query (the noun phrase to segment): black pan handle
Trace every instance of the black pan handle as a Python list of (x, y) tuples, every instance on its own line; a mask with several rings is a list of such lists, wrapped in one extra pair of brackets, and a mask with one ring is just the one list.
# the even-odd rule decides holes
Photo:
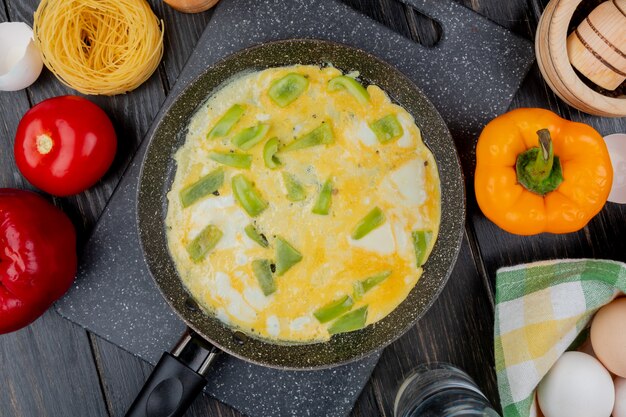
[(207, 382), (205, 376), (210, 366), (221, 352), (216, 348), (189, 330), (181, 339), (171, 353), (165, 352), (159, 361), (125, 416), (130, 417), (182, 417), (196, 397), (200, 394)]

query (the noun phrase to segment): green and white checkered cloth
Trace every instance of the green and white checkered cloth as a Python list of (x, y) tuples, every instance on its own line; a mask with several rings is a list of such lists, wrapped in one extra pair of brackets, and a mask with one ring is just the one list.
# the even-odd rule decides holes
[(570, 347), (587, 327), (594, 313), (622, 292), (626, 293), (626, 264), (612, 261), (588, 259), (537, 262), (498, 270), (496, 281), (496, 304), (494, 334), (495, 363), (500, 397), (505, 417), (529, 417), (537, 385), (559, 357)]

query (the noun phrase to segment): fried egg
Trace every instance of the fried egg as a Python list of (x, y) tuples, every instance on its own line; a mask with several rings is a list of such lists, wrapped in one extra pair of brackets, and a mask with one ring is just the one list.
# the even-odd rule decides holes
[(333, 334), (357, 330), (383, 319), (403, 301), (421, 277), (423, 266), (436, 240), (440, 222), (440, 185), (436, 163), (411, 115), (376, 85), (364, 86), (337, 68), (299, 65), (246, 73), (232, 80), (209, 97), (190, 120), (185, 142), (175, 155), (177, 169), (168, 198), (166, 224), (169, 249), (183, 284), (204, 309), (230, 326), (257, 338), (284, 343), (313, 343), (328, 340)]

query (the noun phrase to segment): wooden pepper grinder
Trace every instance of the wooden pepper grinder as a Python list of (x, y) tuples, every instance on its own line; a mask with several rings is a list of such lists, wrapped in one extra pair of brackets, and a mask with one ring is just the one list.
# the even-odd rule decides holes
[(567, 39), (567, 50), (570, 62), (580, 72), (597, 85), (608, 90), (615, 90), (626, 78), (626, 0), (610, 0), (598, 5)]

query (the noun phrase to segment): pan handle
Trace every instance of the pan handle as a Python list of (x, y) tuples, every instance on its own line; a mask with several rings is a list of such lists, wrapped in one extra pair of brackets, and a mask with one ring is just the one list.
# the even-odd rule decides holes
[(205, 376), (208, 370), (221, 351), (202, 339), (189, 329), (171, 352), (164, 353), (125, 416), (130, 417), (182, 417), (193, 401), (201, 392), (207, 382)]

